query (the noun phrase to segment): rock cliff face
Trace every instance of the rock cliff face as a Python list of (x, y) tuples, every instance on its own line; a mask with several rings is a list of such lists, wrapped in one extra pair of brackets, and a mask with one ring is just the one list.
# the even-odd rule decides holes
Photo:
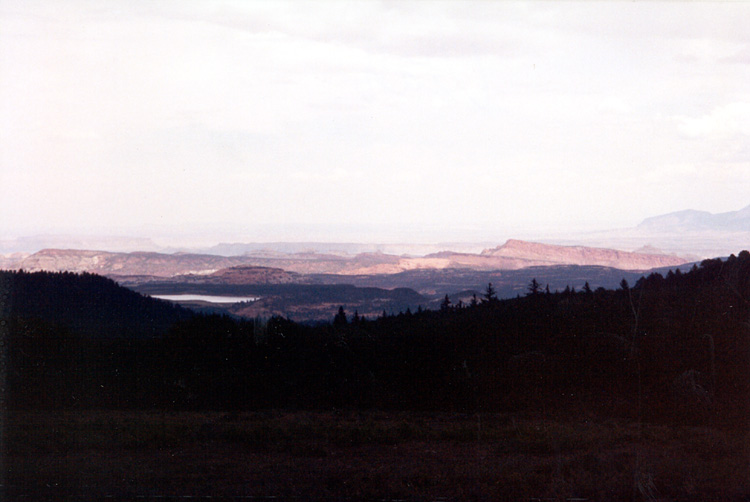
[(220, 269), (243, 264), (244, 260), (240, 257), (225, 257), (210, 255), (180, 254), (167, 254), (148, 252), (118, 253), (86, 250), (61, 250), (49, 249), (40, 251), (13, 264), (13, 268), (21, 268), (27, 271), (57, 271), (90, 272), (106, 275), (148, 275), (160, 277), (168, 277), (180, 274), (208, 274)]
[[(275, 254), (271, 256), (266, 253), (228, 257), (215, 255), (178, 253), (172, 254), (149, 252), (118, 253), (102, 251), (46, 249), (30, 255), (0, 262), (3, 268), (31, 271), (57, 271), (90, 272), (117, 277), (130, 276), (172, 277), (179, 275), (207, 275), (234, 267), (256, 267), (255, 272), (249, 268), (220, 273), (227, 274), (227, 279), (236, 280), (243, 274), (257, 275), (260, 269), (274, 269), (299, 274), (327, 273), (332, 274), (356, 274), (383, 266), (387, 272), (400, 262), (401, 257), (379, 253), (365, 253), (349, 257), (313, 253)], [(277, 276), (278, 280), (287, 281), (290, 277)]]
[(0, 269), (10, 269), (17, 268), (16, 264), (20, 263), (22, 260), (29, 256), (29, 253), (24, 253), (18, 252), (4, 255), (0, 255)]
[(648, 249), (637, 252), (628, 252), (602, 248), (551, 245), (517, 240), (510, 240), (501, 246), (484, 250), (481, 254), (461, 253), (446, 251), (415, 258), (402, 258), (396, 262), (392, 262), (351, 270), (350, 274), (371, 274), (398, 273), (411, 270), (430, 269), (449, 269), (453, 268), (477, 270), (514, 270), (534, 266), (569, 265), (583, 265), (603, 266), (627, 270), (648, 270), (654, 268), (674, 266), (686, 263), (689, 259), (662, 253), (655, 249)]
[(593, 265), (604, 266), (626, 270), (648, 270), (654, 268), (675, 266), (688, 262), (684, 258), (656, 253), (628, 252), (609, 249), (578, 246), (561, 246), (515, 240), (510, 240), (501, 246), (483, 251), (480, 255), (491, 260), (502, 259), (530, 262), (527, 266), (550, 265)]
[(84, 250), (45, 250), (6, 264), (4, 268), (23, 269), (29, 271), (49, 270), (56, 271), (90, 272), (117, 277), (132, 276), (172, 277), (183, 276), (190, 282), (201, 276), (201, 282), (220, 282), (228, 284), (269, 283), (281, 284), (299, 282), (301, 274), (329, 274), (352, 275), (391, 274), (412, 270), (422, 270), (459, 268), (475, 270), (513, 270), (533, 266), (564, 265), (596, 265), (628, 270), (648, 270), (653, 268), (675, 266), (685, 263), (690, 260), (654, 252), (627, 252), (608, 249), (577, 246), (561, 246), (514, 240), (510, 240), (501, 246), (484, 250), (481, 254), (459, 253), (448, 251), (422, 257), (403, 257), (380, 253), (365, 253), (354, 256), (337, 256), (312, 253), (279, 255), (274, 257), (249, 255), (228, 257), (202, 254), (168, 254), (148, 252), (118, 253)]

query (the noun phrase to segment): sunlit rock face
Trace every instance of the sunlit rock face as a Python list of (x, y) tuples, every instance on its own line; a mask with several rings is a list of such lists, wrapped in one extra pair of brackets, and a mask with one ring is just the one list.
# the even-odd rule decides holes
[(643, 270), (680, 265), (690, 260), (651, 249), (629, 252), (610, 249), (579, 246), (561, 246), (509, 239), (505, 244), (476, 254), (445, 251), (421, 257), (408, 257), (379, 253), (363, 253), (352, 256), (344, 256), (314, 253), (268, 254), (232, 256), (180, 253), (169, 254), (148, 252), (116, 253), (102, 251), (46, 249), (28, 256), (20, 256), (13, 260), (7, 259), (7, 268), (20, 268), (30, 271), (48, 270), (53, 271), (93, 272), (105, 275), (170, 277), (190, 275), (208, 278), (207, 282), (219, 282), (228, 284), (267, 283), (281, 284), (299, 282), (301, 274), (330, 274), (355, 275), (393, 274), (411, 270), (438, 270), (454, 268), (466, 268), (474, 270), (514, 270), (531, 266), (560, 265), (596, 265), (628, 270)]
[(610, 249), (579, 246), (562, 246), (529, 242), (517, 240), (510, 240), (501, 246), (483, 251), (481, 256), (491, 259), (506, 259), (527, 261), (531, 265), (595, 265), (604, 266), (627, 270), (647, 270), (653, 268), (675, 266), (688, 262), (685, 258), (657, 253), (629, 252)]

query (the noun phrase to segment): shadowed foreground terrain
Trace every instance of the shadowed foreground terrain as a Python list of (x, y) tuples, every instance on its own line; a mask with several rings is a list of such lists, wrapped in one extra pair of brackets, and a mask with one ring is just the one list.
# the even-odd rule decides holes
[(103, 411), (53, 412), (37, 411), (12, 412), (8, 417), (9, 432), (5, 460), (7, 472), (6, 500), (117, 500), (198, 497), (274, 497), (283, 500), (399, 499), (422, 500), (745, 500), (748, 492), (748, 434), (704, 427), (643, 426), (618, 420), (589, 420), (585, 416), (548, 418), (538, 414), (461, 414), (405, 412), (309, 412), (273, 411), (240, 413)]
[(490, 283), (482, 297), (455, 303), (446, 295), (439, 308), (364, 319), (340, 309), (330, 324), (304, 325), (279, 317), (253, 321), (198, 314), (135, 293), (93, 274), (2, 272), (0, 278), (7, 286), (8, 319), (2, 318), (3, 433), (0, 500), (103, 500), (272, 497), (281, 500), (510, 500), (747, 501), (750, 497), (749, 421), (750, 411), (750, 253), (706, 261), (684, 273), (679, 270), (639, 278), (632, 287), (624, 278), (617, 290), (568, 288), (555, 294), (533, 279), (525, 296), (501, 301)]

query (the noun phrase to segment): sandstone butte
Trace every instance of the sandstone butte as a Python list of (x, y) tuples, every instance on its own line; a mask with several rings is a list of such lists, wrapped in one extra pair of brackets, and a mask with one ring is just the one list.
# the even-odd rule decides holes
[(459, 268), (477, 270), (513, 270), (531, 266), (564, 265), (592, 265), (639, 271), (662, 267), (678, 266), (690, 260), (676, 256), (656, 253), (629, 252), (602, 248), (554, 245), (515, 240), (509, 240), (503, 245), (474, 254), (446, 251), (421, 257), (398, 256), (379, 253), (366, 253), (350, 256), (308, 253), (301, 254), (284, 254), (274, 257), (249, 255), (227, 256), (181, 253), (169, 254), (150, 252), (119, 253), (87, 250), (43, 250), (6, 265), (10, 269), (88, 272), (112, 276), (139, 276), (172, 277), (180, 275), (209, 276), (211, 281), (244, 282), (256, 280), (260, 283), (294, 283), (298, 278), (297, 274), (339, 274), (350, 275), (373, 274), (389, 274), (418, 269), (442, 269)]

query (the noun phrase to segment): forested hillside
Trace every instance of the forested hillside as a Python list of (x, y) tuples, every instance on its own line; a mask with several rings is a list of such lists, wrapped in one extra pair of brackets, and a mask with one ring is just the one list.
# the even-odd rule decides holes
[[(340, 310), (330, 325), (311, 327), (276, 317), (260, 324), (216, 316), (192, 316), (161, 303), (151, 303), (136, 295), (95, 276), (10, 274), (14, 283), (9, 356), (10, 405), (17, 407), (59, 406), (188, 408), (193, 409), (321, 408), (337, 407), (440, 410), (465, 412), (527, 409), (588, 413), (666, 421), (741, 423), (746, 415), (750, 377), (750, 253), (746, 251), (725, 260), (707, 260), (686, 273), (652, 274), (629, 286), (625, 280), (617, 290), (583, 288), (552, 293), (533, 280), (525, 296), (498, 301), (491, 284), (480, 299), (456, 306), (447, 297), (439, 310), (407, 312), (367, 319)], [(144, 326), (158, 311), (164, 324), (171, 318), (172, 327), (159, 337), (117, 337), (93, 340), (78, 315), (113, 319), (112, 332), (124, 333), (123, 325)], [(104, 304), (110, 313), (93, 313), (80, 292), (105, 283), (113, 288)], [(49, 296), (39, 294), (40, 285), (55, 279), (63, 288), (57, 300), (71, 302), (68, 308), (50, 306)]]
[(174, 323), (191, 315), (191, 311), (175, 306), (169, 302), (149, 298), (117, 285), (113, 280), (90, 273), (50, 272), (19, 272), (0, 271), (0, 284), (7, 285), (9, 292), (9, 303), (13, 317), (30, 321), (39, 320), (65, 328), (82, 338), (123, 338), (130, 339), (151, 338), (164, 335)]

